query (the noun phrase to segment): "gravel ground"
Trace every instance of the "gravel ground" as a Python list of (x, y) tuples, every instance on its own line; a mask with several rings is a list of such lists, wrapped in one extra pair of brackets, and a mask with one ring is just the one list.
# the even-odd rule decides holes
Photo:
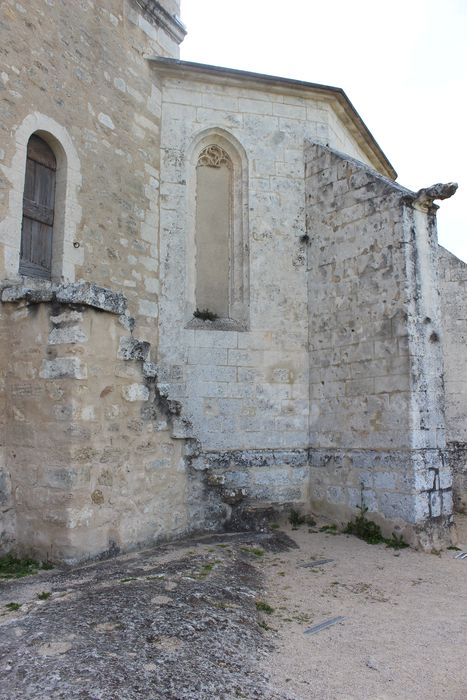
[[(67, 570), (44, 571), (27, 578), (0, 583), (0, 699), (167, 700), (208, 700), (244, 698), (263, 700), (386, 700), (402, 698), (409, 700), (467, 700), (467, 560), (456, 560), (453, 550), (434, 556), (405, 549), (397, 553), (383, 545), (369, 545), (351, 536), (321, 533), (305, 525), (293, 531), (288, 524), (280, 531), (255, 534), (223, 534), (165, 546)], [(338, 616), (344, 620), (316, 634), (305, 632), (309, 627)], [(467, 525), (460, 538), (467, 550)], [(9, 610), (8, 603), (22, 604), (17, 610)]]
[[(454, 559), (457, 550), (448, 550), (438, 555), (427, 554), (408, 549), (395, 551), (382, 545), (370, 545), (351, 536), (310, 533), (305, 525), (288, 533), (300, 547), (284, 555), (268, 556), (263, 567), (268, 602), (274, 609), (268, 620), (271, 630), (267, 633), (274, 643), (274, 650), (268, 656), (264, 667), (277, 690), (298, 700), (467, 700), (467, 560)], [(335, 617), (344, 617), (343, 621), (314, 635), (304, 633), (304, 629)], [(458, 520), (461, 550), (467, 551), (467, 518), (463, 515)], [(327, 559), (333, 560), (315, 567), (308, 564)]]

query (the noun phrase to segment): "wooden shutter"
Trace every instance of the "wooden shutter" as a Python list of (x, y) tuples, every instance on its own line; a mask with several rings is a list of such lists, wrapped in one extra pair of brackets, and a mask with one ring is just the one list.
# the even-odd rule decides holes
[(26, 275), (47, 278), (51, 277), (52, 250), (56, 173), (56, 160), (52, 151), (46, 142), (38, 136), (32, 135), (28, 143), (26, 172), (23, 205), (20, 263), (19, 272)]

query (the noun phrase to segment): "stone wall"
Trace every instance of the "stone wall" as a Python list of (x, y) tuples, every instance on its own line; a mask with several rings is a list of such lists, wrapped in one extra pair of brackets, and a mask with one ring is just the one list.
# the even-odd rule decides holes
[(9, 329), (3, 368), (6, 394), (9, 398), (4, 415), (6, 434), (6, 473), (11, 475), (11, 505), (16, 513), (16, 552), (69, 562), (179, 535), (195, 529), (210, 528), (205, 516), (210, 502), (204, 495), (202, 479), (195, 471), (189, 472), (185, 458), (190, 455), (189, 427), (178, 417), (179, 407), (168, 402), (155, 390), (156, 367), (148, 361), (149, 344), (134, 339), (130, 333), (131, 319), (124, 313), (126, 304), (123, 297), (89, 285), (62, 285), (54, 287), (43, 285), (37, 289), (11, 288), (3, 292), (5, 326)]
[[(197, 465), (222, 474), (228, 486), (246, 489), (250, 498), (262, 501), (305, 501), (307, 497), (306, 451), (308, 444), (308, 333), (306, 275), (304, 163), (303, 149), (304, 137), (331, 143), (368, 162), (368, 156), (344, 126), (324, 95), (293, 86), (273, 86), (246, 76), (240, 81), (226, 70), (220, 76), (178, 68), (154, 62), (154, 73), (164, 75), (162, 115), (161, 214), (161, 245), (160, 364), (167, 370), (164, 385), (169, 395), (181, 401), (203, 448)], [(236, 162), (242, 197), (240, 210), (236, 214), (243, 228), (244, 264), (249, 272), (244, 284), (244, 324), (194, 323), (195, 299), (195, 173), (199, 152), (210, 144), (218, 144)]]
[(452, 505), (450, 471), (443, 458), (445, 443), (443, 407), (442, 362), (436, 269), (437, 253), (434, 214), (419, 207), (413, 194), (355, 161), (313, 143), (307, 147), (306, 182), (309, 293), (311, 500), (313, 507), (347, 518), (351, 509), (362, 503), (384, 523), (412, 524), (417, 531), (432, 522), (442, 530), (450, 520)]
[(6, 391), (6, 372), (8, 359), (7, 348), (11, 331), (5, 314), (0, 312), (0, 437), (0, 554), (14, 546), (16, 534), (16, 517), (15, 506), (11, 491), (11, 476), (7, 464), (6, 433), (8, 425), (7, 414), (7, 407), (11, 403)]
[(0, 85), (0, 278), (17, 282), (26, 145), (31, 133), (40, 130), (55, 152), (59, 163), (59, 181), (67, 180), (67, 185), (57, 192), (55, 236), (65, 236), (63, 257), (59, 265), (53, 264), (56, 280), (83, 279), (125, 291), (132, 315), (139, 319), (140, 337), (157, 342), (158, 288), (158, 246), (159, 144), (161, 92), (157, 77), (151, 72), (146, 55), (178, 56), (178, 43), (159, 20), (157, 7), (164, 4), (169, 13), (178, 11), (179, 3), (130, 0), (108, 0), (104, 2), (49, 2), (38, 0), (22, 4), (8, 0), (1, 7), (0, 44), (3, 48)]
[[(0, 307), (0, 507), (3, 513), (2, 538), (6, 548), (69, 562), (200, 529), (220, 527), (239, 504), (301, 504), (348, 516), (359, 502), (362, 484), (365, 504), (391, 528), (397, 524), (443, 533), (451, 514), (451, 482), (445, 447), (434, 211), (416, 203), (415, 196), (373, 170), (394, 177), (394, 171), (341, 90), (321, 86), (174, 61), (185, 30), (176, 17), (177, 0), (113, 0), (70, 3), (35, 0), (27, 5), (7, 0), (0, 10), (0, 43), (4, 51), (0, 82), (0, 273), (3, 301)], [(218, 287), (230, 295), (228, 314), (214, 321), (195, 318), (197, 278), (213, 261), (196, 267), (196, 167), (204, 148), (214, 145), (225, 152), (230, 174), (225, 221), (228, 236), (229, 279)], [(33, 132), (39, 132), (57, 156), (57, 182), (51, 282), (25, 283), (18, 273), (26, 147)]]
[[(164, 262), (161, 326), (160, 363), (168, 368), (167, 385), (170, 395), (182, 401), (206, 456), (198, 458), (198, 466), (226, 473), (226, 486), (247, 489), (249, 496), (264, 500), (303, 500), (306, 481), (303, 467), (287, 450), (306, 449), (308, 404), (307, 389), (305, 286), (303, 250), (298, 237), (304, 233), (302, 137), (291, 128), (299, 123), (273, 113), (272, 98), (261, 94), (256, 101), (251, 91), (188, 82), (181, 85), (171, 81), (164, 86), (162, 138), (161, 229), (161, 258)], [(189, 285), (195, 260), (194, 233), (192, 229), (194, 200), (190, 200), (190, 184), (193, 179), (198, 153), (196, 149), (199, 133), (206, 136), (198, 150), (210, 139), (214, 142), (232, 149), (241, 163), (240, 170), (246, 189), (243, 205), (245, 246), (249, 257), (249, 285), (246, 316), (248, 322), (241, 328), (218, 328), (210, 322), (191, 324), (196, 303)], [(306, 108), (289, 105), (289, 113)]]
[[(452, 509), (451, 472), (444, 460), (445, 445), (439, 311), (436, 290), (437, 251), (434, 212), (414, 203), (415, 195), (363, 165), (367, 157), (345, 131), (337, 129), (338, 115), (327, 121), (326, 140), (358, 157), (359, 162), (316, 143), (326, 109), (316, 96), (297, 97), (251, 83), (239, 87), (232, 76), (223, 75), (223, 83), (200, 70), (195, 76), (181, 68), (177, 76), (171, 66), (163, 83), (161, 196), (161, 328), (160, 361), (166, 372), (165, 390), (183, 403), (203, 447), (196, 468), (206, 468), (228, 486), (245, 491), (247, 500), (283, 503), (305, 501), (309, 484), (312, 506), (348, 518), (363, 497), (365, 505), (378, 516), (389, 533), (396, 523), (415, 541), (427, 522), (441, 539), (447, 535)], [(225, 143), (238, 151), (247, 185), (247, 241), (250, 263), (248, 319), (243, 329), (192, 321), (195, 249), (193, 178), (198, 151), (210, 141), (222, 147)], [(306, 179), (302, 140), (314, 139), (306, 151)], [(337, 139), (337, 133), (348, 135), (344, 144)], [(311, 464), (311, 482), (307, 476), (308, 457)], [(164, 75), (164, 64), (154, 65)]]
[(442, 315), (445, 376), (446, 420), (446, 436), (449, 449), (449, 455), (453, 471), (453, 487), (454, 503), (456, 510), (467, 512), (467, 356), (466, 352), (467, 332), (467, 265), (443, 248), (439, 246), (440, 288)]
[(0, 86), (0, 287), (23, 283), (18, 272), (27, 141), (38, 131), (55, 153), (57, 165), (52, 281), (61, 288), (60, 298), (44, 289), (27, 298), (0, 305), (0, 399), (2, 410), (0, 445), (0, 507), (2, 511), (2, 546), (8, 548), (16, 539), (17, 550), (70, 561), (139, 542), (185, 531), (188, 521), (186, 476), (181, 460), (181, 444), (172, 442), (168, 425), (148, 418), (143, 405), (153, 406), (155, 378), (143, 378), (141, 367), (117, 359), (118, 337), (130, 334), (113, 315), (95, 309), (95, 299), (67, 297), (61, 282), (85, 281), (124, 292), (139, 338), (157, 345), (159, 274), (158, 224), (161, 89), (146, 59), (153, 55), (176, 57), (185, 30), (175, 16), (179, 11), (178, 0), (114, 0), (66, 3), (37, 0), (23, 4), (7, 0), (0, 8), (0, 43), (2, 50)]

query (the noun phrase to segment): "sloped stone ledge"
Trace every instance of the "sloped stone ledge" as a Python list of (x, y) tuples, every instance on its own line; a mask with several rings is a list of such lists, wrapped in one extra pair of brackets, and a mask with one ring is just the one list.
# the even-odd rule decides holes
[(137, 4), (151, 22), (152, 23), (163, 28), (169, 35), (173, 39), (179, 44), (183, 41), (187, 33), (185, 26), (182, 22), (176, 15), (172, 15), (156, 0), (135, 0)]
[(191, 464), (195, 469), (200, 471), (212, 469), (227, 469), (231, 468), (235, 469), (240, 468), (269, 467), (286, 465), (292, 467), (303, 467), (308, 465), (308, 449), (302, 448), (284, 450), (278, 449), (261, 449), (216, 451), (205, 451)]
[[(402, 202), (410, 206), (420, 207), (423, 211), (436, 210), (440, 207), (434, 204), (434, 200), (443, 200), (449, 198), (455, 194), (458, 188), (458, 184), (454, 182), (446, 183), (438, 183), (415, 192), (403, 186), (386, 176), (378, 172), (368, 165), (346, 154), (335, 149), (307, 139), (305, 143), (306, 152), (316, 147), (323, 156), (327, 154), (335, 156), (359, 169), (359, 174), (353, 176), (355, 181), (356, 176), (360, 181), (359, 186), (365, 186), (365, 180), (377, 182), (383, 187), (387, 187), (389, 191), (400, 194)], [(306, 167), (307, 176), (319, 171), (320, 165), (319, 158), (309, 158)]]
[(124, 295), (89, 282), (65, 283), (57, 283), (39, 280), (27, 285), (21, 284), (3, 288), (1, 299), (3, 303), (13, 303), (24, 302), (28, 305), (52, 302), (74, 305), (83, 305), (88, 306), (117, 315), (125, 315), (127, 308), (127, 301)]

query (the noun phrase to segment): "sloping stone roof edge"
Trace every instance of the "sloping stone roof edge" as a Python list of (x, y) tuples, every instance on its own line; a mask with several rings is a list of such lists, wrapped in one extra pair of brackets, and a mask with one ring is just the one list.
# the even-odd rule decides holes
[(453, 265), (464, 268), (467, 267), (467, 263), (459, 257), (454, 253), (445, 247), (444, 245), (438, 244), (438, 247), (440, 255), (444, 255), (447, 260)]
[(148, 61), (161, 72), (181, 77), (185, 74), (194, 79), (201, 79), (209, 76), (214, 80), (220, 80), (244, 85), (250, 83), (261, 84), (266, 87), (292, 91), (304, 91), (319, 94), (332, 103), (337, 113), (375, 167), (381, 173), (392, 180), (397, 179), (397, 173), (344, 91), (340, 88), (288, 78), (198, 63), (157, 56), (149, 56)]
[(187, 33), (185, 26), (177, 16), (171, 14), (156, 0), (135, 0), (136, 3), (156, 25), (161, 26), (179, 45), (183, 40)]
[(373, 169), (372, 167), (345, 153), (328, 146), (324, 146), (320, 143), (310, 140), (306, 140), (306, 147), (318, 147), (318, 148), (328, 152), (340, 159), (346, 161), (367, 172), (378, 181), (389, 188), (407, 198), (407, 202), (411, 202), (416, 199), (417, 193), (407, 188), (390, 178)]

